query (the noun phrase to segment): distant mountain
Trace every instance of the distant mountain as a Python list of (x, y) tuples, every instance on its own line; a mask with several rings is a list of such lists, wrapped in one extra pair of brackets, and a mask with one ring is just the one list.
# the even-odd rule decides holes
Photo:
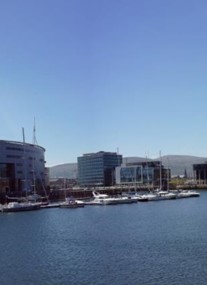
[(49, 169), (50, 174), (50, 178), (67, 178), (72, 179), (72, 178), (76, 179), (77, 177), (77, 163), (64, 163), (66, 164), (62, 164), (51, 167)]
[(207, 160), (207, 158), (203, 157), (190, 156), (180, 155), (170, 155), (166, 156), (163, 156), (162, 159), (163, 164), (165, 167), (169, 167), (171, 170), (172, 175), (184, 175), (185, 170), (186, 168), (187, 174), (188, 176), (193, 177), (193, 164), (201, 164), (206, 162)]
[[(190, 156), (186, 155), (168, 155), (166, 156), (162, 156), (162, 162), (165, 167), (171, 169), (171, 174), (174, 175), (184, 175), (186, 169), (187, 175), (193, 177), (193, 164), (198, 164), (207, 162), (207, 158), (203, 157)], [(67, 178), (77, 178), (77, 163), (68, 163), (64, 164), (58, 165), (51, 167), (50, 168), (50, 178), (58, 178), (62, 177)], [(146, 158), (140, 157), (126, 157), (122, 159), (124, 163), (130, 163), (137, 162), (146, 161)], [(147, 159), (150, 160), (160, 160), (160, 158), (155, 158), (157, 159)]]
[[(168, 156), (163, 156), (161, 157), (162, 163), (165, 166), (163, 167), (170, 168), (171, 170), (171, 175), (184, 175), (186, 169), (188, 176), (193, 177), (193, 164), (197, 164), (204, 163), (207, 161), (207, 158), (203, 157), (190, 156), (186, 155), (166, 155)], [(146, 158), (136, 157), (128, 157), (123, 159), (123, 161), (127, 163), (134, 162), (146, 161)], [(151, 160), (160, 160), (159, 156), (158, 158), (152, 159), (148, 159)]]

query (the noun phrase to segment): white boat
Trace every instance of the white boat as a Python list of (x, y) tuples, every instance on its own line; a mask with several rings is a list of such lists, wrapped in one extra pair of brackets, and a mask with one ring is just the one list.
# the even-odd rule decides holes
[(156, 192), (145, 194), (140, 195), (140, 197), (138, 197), (138, 201), (141, 202), (154, 201), (167, 200), (176, 199), (176, 194), (166, 191), (158, 191)]
[(123, 192), (119, 198), (122, 197), (122, 198), (125, 197), (131, 200), (132, 200), (132, 202), (136, 203), (138, 200), (140, 196), (140, 194), (136, 193), (127, 193)]
[(2, 205), (0, 209), (2, 213), (3, 212), (16, 212), (29, 211), (36, 210), (40, 209), (40, 203), (21, 202), (9, 202), (8, 204)]
[(158, 196), (156, 194), (152, 193), (147, 193), (149, 194), (145, 194), (139, 195), (138, 200), (138, 202), (144, 202), (153, 201), (158, 199)]
[(58, 202), (50, 202), (43, 204), (42, 202), (40, 207), (43, 209), (53, 208), (57, 208), (60, 207), (60, 203)]
[(190, 197), (199, 197), (200, 195), (201, 194), (195, 191), (190, 190), (188, 191), (190, 195)]
[(124, 197), (120, 196), (116, 197), (111, 197), (106, 194), (100, 194), (99, 192), (93, 191), (92, 193), (94, 198), (93, 199), (93, 200), (86, 203), (88, 205), (108, 205), (123, 204), (134, 203), (135, 201), (136, 200), (129, 198), (131, 197)]
[(137, 197), (129, 196), (124, 196), (121, 195), (117, 196), (111, 198), (114, 199), (117, 205), (118, 204), (127, 204), (136, 203), (137, 201)]
[(97, 192), (94, 191), (92, 192), (93, 196), (93, 200), (90, 201), (85, 204), (89, 205), (107, 205), (116, 204), (115, 201), (106, 194), (101, 194)]
[(82, 201), (76, 200), (72, 197), (68, 197), (70, 198), (66, 198), (64, 202), (60, 203), (59, 206), (61, 208), (75, 208), (84, 207), (84, 203)]
[(176, 194), (176, 198), (178, 199), (183, 198), (198, 197), (200, 196), (200, 193), (197, 192), (192, 190), (178, 190), (178, 192)]
[(64, 183), (63, 188), (65, 195), (65, 200), (64, 202), (60, 202), (59, 205), (60, 208), (75, 208), (84, 207), (84, 202), (83, 202), (79, 200), (77, 200), (73, 197), (72, 196), (68, 197), (67, 198), (66, 185), (66, 180), (64, 177)]
[(176, 199), (176, 194), (166, 191), (158, 191), (156, 194), (160, 200), (167, 200)]

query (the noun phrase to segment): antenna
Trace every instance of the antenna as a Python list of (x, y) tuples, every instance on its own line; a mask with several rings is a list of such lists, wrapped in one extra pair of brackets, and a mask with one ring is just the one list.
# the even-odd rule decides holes
[(39, 144), (38, 143), (36, 139), (36, 125), (35, 118), (34, 116), (34, 121), (33, 134), (33, 144), (35, 145)]
[(25, 143), (25, 137), (24, 128), (22, 126), (22, 131), (23, 139), (23, 143)]

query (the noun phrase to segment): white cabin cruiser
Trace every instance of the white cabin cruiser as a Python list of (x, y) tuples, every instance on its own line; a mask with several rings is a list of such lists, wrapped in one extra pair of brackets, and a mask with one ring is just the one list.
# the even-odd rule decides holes
[(93, 191), (92, 193), (94, 198), (93, 199), (93, 200), (86, 203), (89, 205), (106, 205), (115, 204), (115, 201), (106, 194), (100, 194), (99, 192)]
[(200, 196), (200, 193), (197, 192), (192, 190), (178, 190), (178, 192), (176, 194), (176, 198), (178, 199), (183, 198), (198, 197)]
[(138, 199), (139, 202), (154, 201), (167, 200), (176, 199), (176, 195), (173, 193), (172, 193), (165, 191), (156, 191), (156, 192), (140, 195), (140, 197)]
[(123, 204), (134, 203), (135, 201), (129, 197), (121, 197), (123, 196), (117, 197), (111, 197), (106, 194), (101, 194), (98, 192), (94, 191), (92, 192), (94, 199), (91, 201), (86, 203), (89, 205), (108, 205)]
[(72, 197), (67, 197), (64, 202), (63, 202), (59, 204), (60, 208), (75, 208), (84, 207), (84, 202), (77, 200), (76, 200)]
[(156, 193), (157, 195), (160, 199), (161, 200), (167, 200), (176, 199), (176, 194), (166, 191), (159, 191)]
[(158, 199), (158, 196), (156, 194), (152, 193), (147, 193), (149, 194), (145, 194), (139, 195), (138, 200), (139, 202), (143, 202), (154, 201)]

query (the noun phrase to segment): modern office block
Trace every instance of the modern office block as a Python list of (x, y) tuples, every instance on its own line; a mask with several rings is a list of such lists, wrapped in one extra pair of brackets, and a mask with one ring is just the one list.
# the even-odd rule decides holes
[(122, 161), (122, 156), (114, 152), (109, 152), (99, 151), (101, 152), (84, 154), (83, 156), (79, 157), (78, 158), (78, 181), (80, 186), (107, 186), (114, 185), (115, 183), (115, 168), (120, 165), (121, 165)]
[(203, 163), (197, 164), (193, 164), (193, 167), (194, 177), (198, 184), (207, 184), (207, 162)]
[(152, 185), (158, 187), (162, 186), (166, 187), (167, 181), (170, 177), (170, 170), (164, 168), (160, 161), (145, 161), (143, 162), (127, 163), (116, 168), (116, 183), (118, 184), (133, 185), (137, 184), (144, 185), (149, 184), (147, 185)]
[(12, 141), (0, 140), (0, 192), (6, 192), (31, 191), (35, 184), (40, 187), (45, 185), (45, 156), (44, 158), (45, 149), (40, 146), (32, 144)]

